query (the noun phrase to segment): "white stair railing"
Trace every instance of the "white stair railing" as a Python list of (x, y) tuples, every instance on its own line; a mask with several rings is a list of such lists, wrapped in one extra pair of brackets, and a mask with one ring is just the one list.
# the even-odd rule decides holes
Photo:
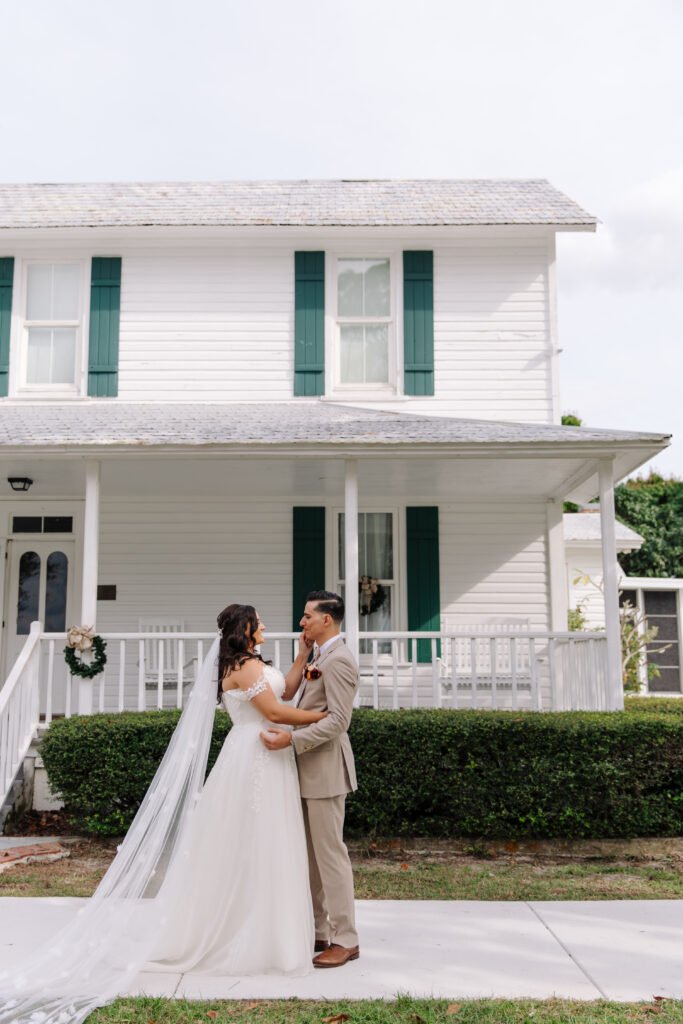
[(37, 621), (31, 623), (29, 635), (0, 693), (0, 809), (8, 799), (18, 772), (35, 736), (39, 718), (39, 683), (41, 623)]

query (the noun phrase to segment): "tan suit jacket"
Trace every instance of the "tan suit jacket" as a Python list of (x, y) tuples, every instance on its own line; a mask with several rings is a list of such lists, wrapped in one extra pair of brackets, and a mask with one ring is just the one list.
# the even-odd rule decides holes
[(305, 710), (328, 711), (328, 716), (319, 722), (295, 728), (292, 734), (292, 743), (296, 753), (301, 793), (302, 797), (311, 799), (338, 796), (357, 789), (354, 759), (347, 731), (351, 719), (353, 703), (360, 682), (358, 666), (340, 636), (314, 662), (323, 673), (319, 679), (304, 680), (298, 707)]

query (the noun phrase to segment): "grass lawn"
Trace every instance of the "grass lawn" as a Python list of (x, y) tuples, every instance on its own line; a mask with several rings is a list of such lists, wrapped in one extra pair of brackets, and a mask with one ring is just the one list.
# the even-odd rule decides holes
[[(391, 857), (353, 855), (356, 898), (363, 899), (574, 900), (587, 899), (683, 899), (683, 859), (675, 855), (628, 857), (616, 855), (610, 858), (576, 859), (545, 857), (520, 858), (516, 856), (459, 855), (444, 859), (399, 852)], [(116, 840), (83, 838), (68, 846), (71, 856), (51, 863), (14, 866), (0, 875), (0, 896), (61, 896), (84, 897), (91, 895), (115, 853)]]
[(559, 1000), (481, 1000), (454, 1002), (400, 998), (396, 1002), (373, 1001), (334, 1001), (322, 1003), (295, 1000), (190, 1002), (159, 999), (121, 999), (91, 1015), (87, 1024), (187, 1024), (191, 1022), (228, 1021), (232, 1024), (342, 1024), (347, 1021), (351, 1024), (543, 1024), (636, 1024), (656, 1021), (660, 1024), (679, 1024), (683, 1019), (683, 1002), (669, 1000), (647, 1003), (580, 1002)]
[(675, 860), (640, 863), (592, 861), (571, 863), (542, 859), (521, 863), (512, 858), (497, 858), (493, 861), (461, 856), (456, 863), (403, 862), (355, 863), (354, 871), (356, 897), (362, 899), (512, 900), (683, 899), (683, 864)]

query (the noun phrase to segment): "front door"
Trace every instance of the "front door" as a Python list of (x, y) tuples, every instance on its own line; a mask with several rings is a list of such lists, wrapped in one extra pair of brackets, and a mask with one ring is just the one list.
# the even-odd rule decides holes
[(4, 682), (28, 636), (31, 622), (35, 620), (41, 621), (45, 632), (64, 632), (74, 621), (73, 610), (74, 540), (36, 537), (24, 540), (12, 539), (8, 541), (8, 556), (7, 589), (5, 604)]

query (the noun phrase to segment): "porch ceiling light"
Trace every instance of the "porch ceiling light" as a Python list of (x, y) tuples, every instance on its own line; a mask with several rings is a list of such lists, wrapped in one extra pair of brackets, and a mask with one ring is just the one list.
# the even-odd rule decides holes
[(22, 492), (28, 491), (33, 483), (33, 480), (27, 477), (8, 477), (8, 481), (13, 491)]

